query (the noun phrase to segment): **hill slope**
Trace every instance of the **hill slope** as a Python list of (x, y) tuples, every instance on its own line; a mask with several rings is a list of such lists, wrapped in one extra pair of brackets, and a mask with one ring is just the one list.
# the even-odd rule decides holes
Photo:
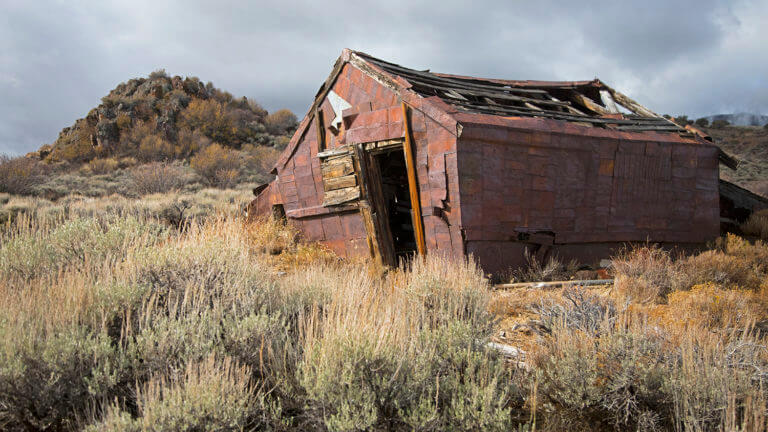
[(270, 114), (255, 102), (244, 97), (235, 99), (230, 93), (215, 88), (211, 82), (205, 84), (195, 77), (168, 76), (163, 70), (151, 73), (148, 78), (136, 78), (120, 84), (102, 99), (102, 103), (72, 125), (63, 129), (55, 142), (29, 155), (50, 162), (86, 162), (98, 157), (135, 157), (143, 161), (175, 159), (185, 159), (214, 142), (226, 147), (240, 149), (247, 145), (256, 146), (283, 147), (296, 125), (296, 116), (284, 109)]
[(761, 195), (768, 196), (768, 129), (759, 127), (727, 126), (722, 128), (702, 128), (723, 150), (737, 158), (740, 162), (738, 169), (734, 170), (725, 167), (721, 167), (721, 178), (730, 181)]

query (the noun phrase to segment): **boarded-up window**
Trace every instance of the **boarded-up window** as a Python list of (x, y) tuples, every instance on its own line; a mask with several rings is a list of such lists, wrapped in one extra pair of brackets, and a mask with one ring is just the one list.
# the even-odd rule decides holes
[(321, 167), (324, 189), (324, 195), (323, 206), (331, 206), (343, 204), (360, 198), (360, 190), (355, 173), (353, 158), (352, 153), (346, 149), (323, 152), (318, 154), (321, 161)]

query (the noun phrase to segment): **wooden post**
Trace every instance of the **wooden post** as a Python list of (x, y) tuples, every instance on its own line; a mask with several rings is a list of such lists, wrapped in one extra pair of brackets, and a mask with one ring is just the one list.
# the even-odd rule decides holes
[(411, 127), (409, 115), (409, 109), (405, 102), (401, 102), (402, 110), (404, 133), (405, 137), (404, 144), (404, 148), (406, 165), (412, 212), (412, 218), (415, 237), (418, 252), (421, 256), (426, 254), (426, 245), (420, 205), (420, 198), (418, 188), (418, 183), (416, 173), (416, 166), (413, 149), (413, 144)]
[(315, 111), (315, 115), (317, 134), (317, 139), (318, 153), (322, 152), (326, 150), (325, 141), (325, 130), (324, 126), (322, 109), (319, 106)]

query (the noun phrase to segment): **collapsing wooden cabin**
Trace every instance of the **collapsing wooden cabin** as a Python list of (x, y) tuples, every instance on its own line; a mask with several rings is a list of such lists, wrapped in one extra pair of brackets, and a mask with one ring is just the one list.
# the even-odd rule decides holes
[(307, 240), (322, 242), (342, 257), (372, 255), (384, 263), (395, 265), (399, 257), (414, 253), (444, 253), (459, 256), (472, 254), (487, 272), (495, 273), (524, 264), (524, 250), (589, 263), (604, 258), (625, 242), (653, 242), (682, 245), (698, 245), (719, 236), (719, 162), (734, 167), (736, 163), (696, 129), (679, 127), (598, 80), (569, 82), (513, 81), (457, 76), (409, 69), (352, 50), (344, 50), (274, 169), (275, 180), (254, 190), (258, 197), (249, 205), (249, 217), (277, 213), (299, 227)]

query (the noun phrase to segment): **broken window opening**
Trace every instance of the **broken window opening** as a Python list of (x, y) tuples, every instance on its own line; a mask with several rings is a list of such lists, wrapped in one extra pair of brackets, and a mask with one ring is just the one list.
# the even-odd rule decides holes
[(287, 220), (286, 215), (283, 204), (276, 204), (272, 206), (272, 215), (275, 220), (283, 222)]

